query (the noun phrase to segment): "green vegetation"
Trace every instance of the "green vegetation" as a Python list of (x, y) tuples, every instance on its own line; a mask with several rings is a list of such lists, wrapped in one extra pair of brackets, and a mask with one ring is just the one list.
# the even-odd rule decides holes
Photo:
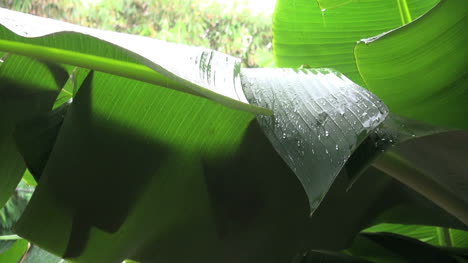
[(104, 0), (98, 1), (64, 0), (49, 1), (45, 0), (34, 1), (0, 0), (0, 7), (11, 9), (45, 17), (56, 19), (88, 27), (146, 36), (176, 43), (205, 47), (241, 58), (244, 67), (264, 67), (272, 64), (271, 49), (271, 18), (262, 14), (254, 14), (240, 3), (240, 8), (234, 5), (228, 7), (215, 1), (169, 0), (154, 0), (150, 1), (138, 0), (126, 0), (118, 1)]
[[(464, 0), (417, 0), (397, 1), (375, 0), (278, 0), (272, 21), (274, 64), (286, 68), (247, 68), (246, 50), (232, 53), (235, 48), (217, 43), (231, 31), (216, 29), (220, 36), (212, 44), (209, 38), (189, 38), (188, 28), (223, 21), (220, 9), (212, 16), (205, 10), (191, 22), (185, 21), (183, 9), (199, 10), (193, 5), (181, 6), (151, 22), (133, 22), (127, 19), (140, 19), (135, 10), (154, 10), (148, 16), (156, 15), (156, 0), (151, 5), (125, 0), (120, 7), (83, 20), (84, 15), (64, 5), (54, 14), (68, 14), (86, 24), (94, 18), (111, 27), (111, 31), (96, 30), (0, 9), (0, 207), (0, 262), (93, 262), (273, 262), (284, 263), (337, 262), (468, 262), (468, 132), (467, 127), (468, 71), (468, 2)], [(117, 33), (116, 25), (144, 25), (153, 29), (166, 16), (173, 17), (152, 36), (192, 45), (182, 45), (129, 34)], [(240, 56), (243, 60), (214, 50), (192, 46), (204, 45)], [(33, 1), (15, 7), (34, 9)], [(165, 8), (171, 8), (184, 2), (166, 2)], [(41, 6), (42, 14), (51, 7)]]

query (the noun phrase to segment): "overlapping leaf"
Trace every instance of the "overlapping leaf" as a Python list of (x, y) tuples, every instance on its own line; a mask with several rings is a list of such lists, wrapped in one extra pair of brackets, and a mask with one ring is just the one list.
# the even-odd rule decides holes
[[(368, 38), (398, 27), (402, 25), (398, 7), (398, 1), (378, 0), (364, 0), (354, 1), (325, 11), (321, 11), (324, 7), (319, 7), (318, 1), (304, 0), (278, 0), (273, 19), (273, 48), (277, 67), (291, 67), (296, 68), (303, 64), (307, 64), (312, 67), (323, 68), (334, 68), (358, 84), (363, 85), (356, 66), (353, 50), (356, 42), (363, 38)], [(438, 0), (407, 0), (408, 6), (413, 18), (422, 15), (438, 2)], [(337, 1), (324, 1), (328, 2), (339, 2)]]
[(466, 103), (468, 99), (468, 49), (466, 44), (468, 40), (468, 2), (463, 0), (444, 0), (424, 16), (401, 28), (369, 39), (362, 40), (355, 48), (356, 62), (360, 73), (368, 89), (381, 98), (389, 107), (392, 112), (414, 119), (445, 127), (468, 130), (468, 123), (466, 117), (468, 110)]

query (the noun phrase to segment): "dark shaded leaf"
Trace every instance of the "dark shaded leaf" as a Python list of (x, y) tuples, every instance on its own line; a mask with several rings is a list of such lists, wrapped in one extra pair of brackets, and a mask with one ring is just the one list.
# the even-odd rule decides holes
[(12, 137), (16, 124), (39, 113), (48, 111), (52, 106), (57, 95), (68, 78), (68, 73), (60, 67), (54, 65), (43, 63), (33, 59), (11, 55), (0, 66), (0, 120), (1, 124), (0, 129), (0, 208), (6, 202), (25, 171), (25, 167), (21, 156), (18, 152), (14, 141)]
[(39, 181), (40, 177), (47, 162), (50, 154), (52, 150), (66, 114), (72, 101), (68, 101), (52, 111), (36, 116), (17, 125), (14, 135), (18, 149), (24, 159), (29, 170), (36, 181)]

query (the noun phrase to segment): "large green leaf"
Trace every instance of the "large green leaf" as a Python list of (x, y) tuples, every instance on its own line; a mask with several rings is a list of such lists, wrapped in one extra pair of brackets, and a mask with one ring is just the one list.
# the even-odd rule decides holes
[[(294, 237), (308, 241), (297, 243), (296, 250), (312, 248), (319, 249), (342, 249), (347, 248), (351, 241), (352, 237), (362, 229), (370, 224), (383, 221), (388, 222), (432, 224), (456, 227), (463, 227), (439, 209), (431, 207), (430, 203), (418, 201), (414, 204), (412, 200), (422, 200), (421, 196), (415, 198), (400, 190), (402, 186), (393, 182), (389, 178), (382, 175), (371, 173), (359, 179), (348, 191), (349, 176), (340, 176), (337, 181), (333, 181), (333, 186), (325, 197), (324, 202), (314, 214), (309, 223), (299, 225), (303, 234)], [(236, 203), (236, 191), (225, 193), (221, 193), (217, 190), (216, 207), (225, 207), (222, 211)], [(251, 154), (243, 159), (243, 164), (235, 165), (228, 170), (245, 165), (247, 160), (255, 162), (258, 169), (265, 169), (266, 166), (262, 166), (257, 154)], [(226, 224), (224, 221), (228, 218), (218, 210), (216, 218), (226, 232)], [(233, 178), (241, 179), (240, 174), (245, 174), (250, 180), (256, 176), (243, 171), (238, 174), (234, 173)], [(347, 224), (341, 224), (337, 221), (330, 220), (330, 218), (342, 218), (347, 217)], [(151, 260), (151, 255), (139, 256), (140, 259)], [(254, 138), (256, 147), (259, 147), (260, 138)], [(48, 115), (54, 124), (55, 115)], [(55, 134), (56, 127), (52, 127), (50, 133)], [(287, 190), (284, 183), (280, 186), (282, 190)], [(262, 147), (263, 155), (269, 150)], [(378, 221), (372, 222), (374, 217), (378, 215)], [(227, 191), (228, 187), (222, 186), (223, 191)], [(40, 122), (35, 121), (30, 124), (38, 123), (41, 127)], [(51, 137), (49, 135), (45, 135), (46, 140)], [(270, 170), (270, 180), (273, 174)], [(44, 140), (38, 136), (37, 140)], [(270, 188), (276, 184), (269, 184)], [(270, 159), (265, 157), (264, 162)], [(292, 197), (290, 192), (287, 197)], [(39, 136), (45, 136), (42, 132)], [(251, 145), (247, 141), (245, 145)], [(383, 211), (387, 212), (379, 216)], [(314, 233), (312, 236), (306, 233)], [(275, 205), (280, 203), (276, 200)], [(254, 187), (252, 191), (257, 192)], [(223, 199), (218, 198), (220, 194)], [(286, 176), (293, 176), (291, 173)], [(227, 178), (220, 178), (221, 181)], [(404, 213), (399, 212), (405, 209)], [(17, 139), (21, 141), (21, 136)], [(277, 171), (283, 173), (283, 170)]]
[(361, 75), (368, 88), (388, 105), (391, 111), (407, 117), (446, 127), (462, 129), (468, 129), (466, 118), (468, 111), (466, 104), (468, 100), (468, 49), (466, 44), (468, 40), (468, 2), (464, 0), (443, 0), (427, 14), (413, 22), (399, 29), (368, 39), (362, 40), (355, 48), (356, 61)]
[[(353, 51), (356, 42), (363, 38), (368, 38), (395, 28), (402, 25), (397, 1), (379, 0), (364, 0), (354, 1), (322, 12), (316, 0), (278, 0), (273, 19), (273, 46), (276, 63), (278, 67), (292, 67), (296, 68), (303, 64), (307, 64), (313, 67), (324, 67), (336, 69), (358, 84), (363, 84), (356, 66)], [(418, 17), (435, 5), (439, 0), (407, 0), (409, 10), (414, 18)]]
[[(280, 261), (294, 253), (298, 245), (295, 236), (299, 236), (307, 218), (307, 204), (294, 176), (270, 147), (258, 127), (247, 128), (253, 117), (250, 113), (238, 112), (202, 98), (102, 73), (96, 72), (89, 76), (79, 91), (66, 117), (36, 193), (16, 229), (18, 233), (57, 254), (83, 261), (113, 262), (128, 258), (150, 261), (159, 258), (176, 262), (183, 262), (197, 258), (216, 261), (240, 249), (245, 253), (236, 254), (240, 261), (247, 262), (254, 253), (260, 258)], [(197, 240), (187, 239), (188, 244), (181, 249), (179, 236), (182, 232)], [(267, 177), (268, 188), (259, 187)], [(264, 225), (266, 218), (273, 219), (270, 224)], [(252, 240), (246, 243), (235, 240)], [(117, 102), (122, 107), (114, 107)], [(248, 147), (254, 143), (258, 147)]]

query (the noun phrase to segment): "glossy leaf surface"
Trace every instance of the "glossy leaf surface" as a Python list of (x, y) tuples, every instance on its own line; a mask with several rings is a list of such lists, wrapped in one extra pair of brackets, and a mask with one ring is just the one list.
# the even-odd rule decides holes
[(363, 139), (385, 119), (388, 113), (386, 107), (374, 96), (339, 73), (324, 69), (285, 70), (281, 69), (244, 69), (242, 73), (242, 80), (246, 94), (252, 104), (271, 109), (275, 113), (271, 116), (258, 116), (258, 121), (278, 153), (297, 175), (307, 193), (312, 211), (316, 209), (345, 163)]

